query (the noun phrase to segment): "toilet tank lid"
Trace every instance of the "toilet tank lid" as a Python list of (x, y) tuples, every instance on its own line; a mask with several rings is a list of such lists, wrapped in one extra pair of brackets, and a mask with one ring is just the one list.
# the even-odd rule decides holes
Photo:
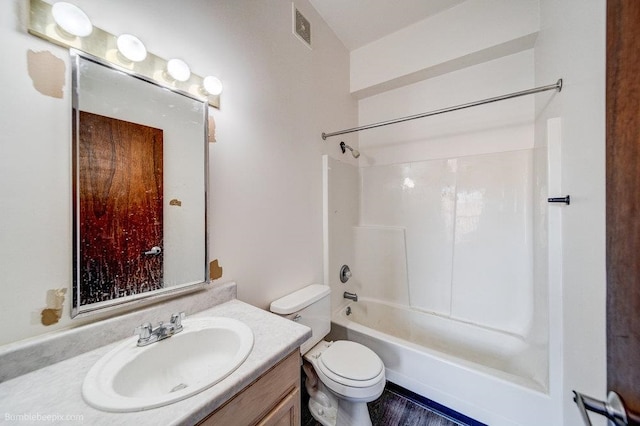
[(272, 302), (270, 306), (270, 311), (277, 314), (287, 315), (298, 311), (306, 307), (328, 295), (330, 292), (330, 287), (325, 285), (313, 284), (308, 286), (280, 298)]

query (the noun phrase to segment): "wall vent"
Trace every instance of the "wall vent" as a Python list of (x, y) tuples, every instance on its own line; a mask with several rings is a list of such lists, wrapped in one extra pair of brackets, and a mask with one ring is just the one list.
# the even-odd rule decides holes
[(292, 3), (293, 11), (293, 33), (311, 49), (311, 24)]

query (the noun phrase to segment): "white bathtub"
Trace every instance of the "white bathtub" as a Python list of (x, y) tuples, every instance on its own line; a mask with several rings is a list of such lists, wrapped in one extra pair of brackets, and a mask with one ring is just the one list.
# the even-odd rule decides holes
[[(547, 360), (546, 349), (530, 344), (522, 337), (414, 310), (361, 297), (358, 302), (352, 302), (333, 314), (330, 339), (346, 339), (359, 342), (374, 350), (384, 361), (388, 380), (423, 396), (489, 425), (529, 425), (552, 424), (552, 402), (547, 392)], [(350, 307), (350, 315), (345, 314)]]

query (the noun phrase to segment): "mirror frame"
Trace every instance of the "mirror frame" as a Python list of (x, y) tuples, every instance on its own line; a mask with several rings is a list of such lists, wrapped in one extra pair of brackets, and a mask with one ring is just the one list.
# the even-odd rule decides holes
[[(208, 205), (209, 183), (209, 105), (207, 101), (191, 95), (185, 91), (158, 84), (153, 80), (130, 70), (122, 68), (87, 53), (74, 49), (69, 49), (70, 59), (72, 66), (72, 127), (71, 171), (72, 191), (72, 220), (73, 268), (71, 318), (80, 318), (95, 314), (102, 313), (118, 309), (132, 309), (141, 305), (152, 303), (203, 289), (210, 283), (208, 263), (209, 250), (208, 243)], [(78, 88), (81, 59), (90, 61), (132, 78), (136, 78), (159, 88), (193, 100), (203, 105), (203, 127), (204, 183), (204, 233), (203, 237), (204, 249), (203, 282), (179, 284), (170, 287), (84, 305), (80, 305), (80, 296), (79, 285), (81, 284), (79, 263), (79, 210), (78, 201), (79, 193), (78, 170), (79, 112)]]

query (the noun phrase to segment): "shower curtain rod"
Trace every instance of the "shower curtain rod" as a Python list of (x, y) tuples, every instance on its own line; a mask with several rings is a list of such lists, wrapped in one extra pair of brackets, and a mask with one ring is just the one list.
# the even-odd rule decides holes
[(402, 122), (431, 116), (459, 110), (481, 105), (523, 96), (556, 89), (559, 93), (562, 89), (563, 80), (560, 79), (554, 84), (543, 86), (486, 99), (432, 111), (380, 122), (328, 133), (322, 132), (322, 139), (325, 140), (329, 137), (385, 126)]

